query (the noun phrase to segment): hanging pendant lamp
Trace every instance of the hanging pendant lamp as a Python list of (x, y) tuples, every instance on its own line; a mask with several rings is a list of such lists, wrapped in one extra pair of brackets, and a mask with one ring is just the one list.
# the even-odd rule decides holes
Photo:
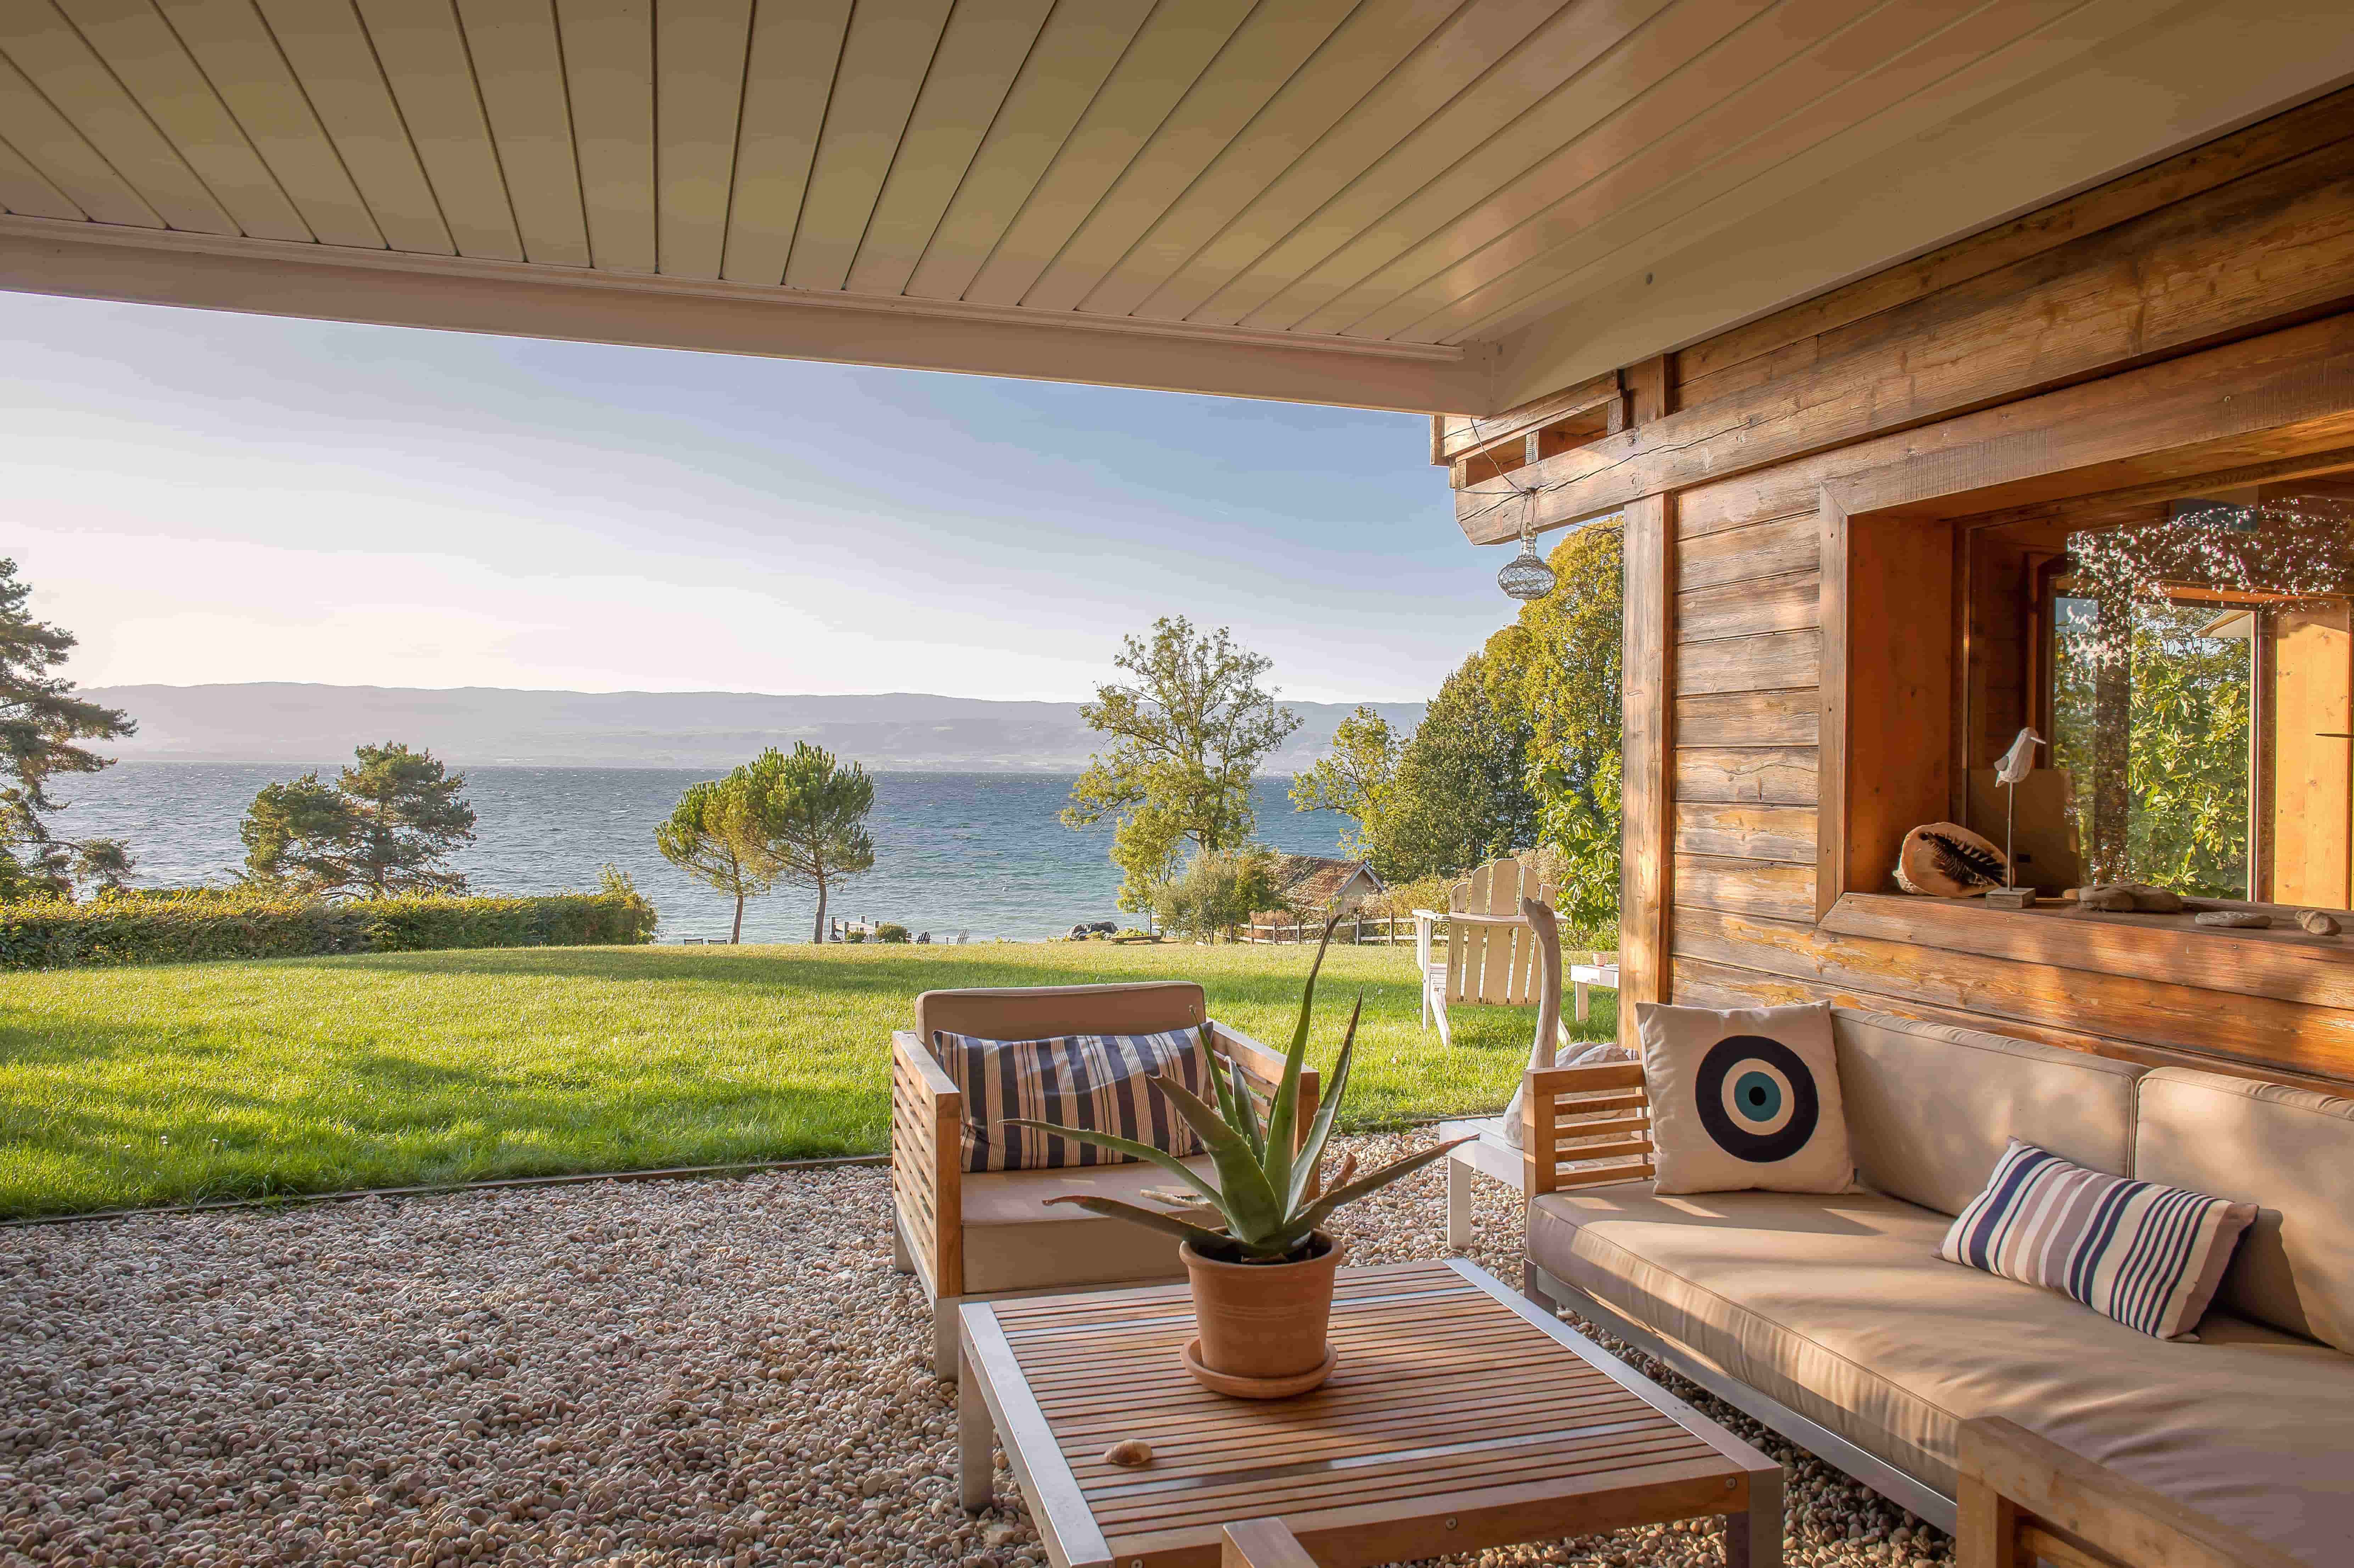
[(1527, 602), (1543, 599), (1556, 587), (1556, 575), (1536, 550), (1531, 516), (1533, 507), (1533, 493), (1525, 503), (1520, 553), (1499, 572), (1497, 579), (1500, 588), (1512, 599)]

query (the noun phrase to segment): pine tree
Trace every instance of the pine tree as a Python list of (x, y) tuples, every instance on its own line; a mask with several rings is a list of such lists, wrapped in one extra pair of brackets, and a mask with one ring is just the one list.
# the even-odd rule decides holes
[(832, 755), (806, 742), (798, 742), (790, 755), (769, 748), (745, 769), (746, 811), (764, 860), (775, 879), (811, 886), (816, 894), (813, 942), (823, 942), (829, 894), (843, 879), (873, 868), (875, 848), (864, 822), (875, 800), (873, 780), (856, 762), (843, 766)]
[(464, 775), (453, 775), (427, 750), (388, 743), (355, 748), (355, 766), (345, 768), (330, 786), (314, 772), (290, 782), (267, 785), (258, 793), (240, 827), (250, 880), (311, 893), (379, 897), (418, 893), (463, 893), (467, 879), (442, 865), (449, 856), (473, 839), (476, 815), (463, 797)]
[[(63, 809), (47, 789), (56, 774), (96, 774), (113, 761), (73, 743), (118, 738), (132, 734), (136, 726), (123, 713), (71, 695), (72, 683), (52, 673), (78, 643), (72, 633), (33, 619), (27, 609), (31, 588), (17, 578), (15, 561), (0, 557), (0, 897), (70, 894), (76, 843), (53, 837), (44, 818)], [(115, 842), (93, 840), (118, 853), (124, 853)]]
[(769, 891), (775, 876), (756, 837), (748, 832), (742, 779), (733, 775), (728, 779), (698, 782), (685, 790), (670, 817), (655, 829), (657, 845), (663, 856), (692, 876), (735, 900), (731, 943), (740, 943), (746, 899)]

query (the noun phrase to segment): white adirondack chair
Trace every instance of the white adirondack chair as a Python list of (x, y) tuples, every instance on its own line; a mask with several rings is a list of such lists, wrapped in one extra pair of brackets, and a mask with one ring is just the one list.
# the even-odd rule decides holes
[[(1443, 1043), (1452, 1045), (1448, 1007), (1460, 1004), (1534, 1005), (1540, 1001), (1543, 975), (1539, 946), (1528, 919), (1520, 911), (1523, 896), (1551, 907), (1555, 890), (1542, 881), (1534, 866), (1509, 857), (1480, 866), (1451, 888), (1447, 913), (1416, 909), (1417, 960), (1422, 978), (1422, 1023), (1427, 1029), (1435, 1020)], [(1432, 958), (1437, 922), (1447, 920), (1448, 932), (1444, 960)], [(1585, 986), (1580, 984), (1578, 1016), (1585, 1017)]]

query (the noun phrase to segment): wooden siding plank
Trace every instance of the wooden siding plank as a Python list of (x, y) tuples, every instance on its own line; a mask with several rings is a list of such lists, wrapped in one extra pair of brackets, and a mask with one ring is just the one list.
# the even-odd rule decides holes
[(866, 0), (854, 9), (783, 281), (790, 287), (830, 290), (842, 288), (899, 147), (919, 91), (936, 56), (951, 5), (950, 0)]
[(274, 41), (367, 207), (369, 215), (391, 249), (421, 254), (455, 255), (457, 247), (370, 42), (349, 0), (254, 0)]
[(2225, 1055), (2326, 1075), (2354, 1076), (2354, 1012), (2221, 991), (1850, 936), (1810, 925), (1696, 907), (1679, 912), (1676, 954), (1817, 983), (2170, 1047)]
[(1254, 9), (1249, 0), (1202, 0), (1184, 6), (1158, 5), (1064, 143), (1057, 148), (1047, 170), (960, 297), (972, 302), (1019, 304), (1147, 143), (1151, 130), (1168, 117), (1202, 73), (1210, 67)]
[(0, 209), (13, 214), (71, 221), (86, 220), (90, 216), (4, 141), (0, 139)]
[(848, 273), (847, 287), (855, 291), (897, 294), (909, 281), (1040, 37), (1053, 0), (961, 0), (949, 20), (934, 65), (917, 100), (904, 137)]
[[(1462, 8), (1384, 76), (1367, 75), (1370, 90), (1304, 154), (1264, 180), (1140, 303), (1142, 313), (1168, 319), (1187, 319), (1240, 271), (1260, 260), (1427, 122), (1459, 107), (1465, 97), (1512, 90), (1511, 82), (1490, 74), (1530, 41), (1533, 33), (1564, 11), (1558, 0), (1497, 0)], [(1477, 81), (1478, 94), (1465, 93)]]
[(1202, 74), (1023, 296), (1022, 303), (1045, 309), (1099, 309), (1120, 314), (1116, 302), (1096, 306), (1093, 293), (1152, 227), (1273, 102), (1277, 96), (1331, 40), (1359, 6), (1351, 0), (1291, 0), (1287, 5), (1258, 7)]
[(1628, 508), (1623, 526), (1623, 632), (1622, 871), (1618, 1039), (1631, 1045), (1637, 1002), (1668, 1001), (1666, 964), (1671, 949), (1670, 912), (1674, 868), (1670, 841), (1673, 808), (1681, 772), (1670, 700), (1678, 658), (1674, 624), (1677, 546), (1673, 497), (1649, 497)]
[(388, 82), (453, 240), (461, 254), (521, 261), (525, 257), (462, 33), (450, 0), (356, 0), (376, 58)]
[(653, 32), (650, 0), (556, 0), (581, 196), (593, 265), (601, 270), (651, 273), (658, 270), (654, 111)]
[[(2182, 204), (2066, 244), (1884, 313), (1850, 330), (1869, 342), (1797, 374), (1543, 461), (1515, 477), (1549, 487), (1537, 503), (1540, 525), (1603, 514), (1646, 489), (1713, 485), (1726, 476), (2052, 387), (2343, 304), (2354, 289), (2354, 141), (2318, 149)], [(1503, 537), (1490, 517), (1468, 528), (1475, 541)], [(1478, 488), (1458, 494), (1459, 516), (1485, 503)], [(2266, 257), (2262, 269), (2243, 264), (2251, 253)]]
[(155, 0), (159, 9), (317, 240), (327, 245), (381, 249), (387, 241), (270, 31), (249, 0)]
[(2354, 90), (2340, 91), (2004, 224), (1684, 349), (1678, 355), (1691, 405), (1736, 392), (1809, 366), (1819, 358), (1821, 335), (2088, 235), (2202, 194), (2217, 186), (2354, 134)]
[(1684, 643), (1679, 651), (1675, 681), (1677, 695), (1817, 687), (1821, 680), (1821, 633), (1809, 627), (1801, 630)]
[(517, 233), (526, 259), (535, 263), (586, 268), (591, 259), (559, 41), (551, 0), (457, 0), (470, 55)]
[(1540, 427), (1618, 400), (1622, 397), (1620, 374), (1614, 370), (1488, 418), (1451, 416), (1434, 416), (1432, 465), (1444, 467), (1469, 454), (1522, 438)]
[[(1187, 319), (1224, 324), (1280, 324), (1320, 302), (1354, 276), (1342, 266), (1339, 280), (1312, 285), (1299, 304), (1278, 303), (1286, 294), (1421, 191), (1466, 164), (1465, 147), (1492, 152), (1496, 164), (1506, 169), (1526, 166), (1545, 154), (1547, 133), (1574, 134), (1576, 126), (1592, 123), (1593, 107), (1574, 100), (1567, 86), (1669, 7), (1670, 0), (1588, 0), (1557, 14), (1479, 79), (1477, 91), (1466, 91), (1420, 122), (1380, 159), (1296, 223), (1280, 242), (1239, 268)], [(1523, 116), (1551, 117), (1551, 130), (1522, 126)]]
[(854, 0), (813, 0), (791, 5), (760, 5), (755, 14), (741, 107), (722, 276), (729, 281), (776, 284), (783, 278), (836, 76)]
[(158, 228), (169, 226), (69, 122), (65, 119), (5, 55), (0, 55), (0, 135), (37, 174), (98, 222)]
[[(1402, 259), (1420, 253), (1435, 238), (1469, 235), (1464, 225), (1500, 200), (1515, 210), (1530, 198), (1532, 179), (1571, 180), (1605, 147), (1638, 148), (1690, 115), (1693, 98), (1666, 88), (1698, 60), (1740, 53), (1716, 47), (1769, 7), (1766, 0), (1689, 0), (1609, 40), (1609, 47), (1567, 80), (1555, 77), (1551, 92), (1467, 155), (1458, 142), (1446, 167), (1383, 212), (1368, 214), (1357, 229), (1243, 319), (1245, 324), (1298, 330), (1336, 330), (1363, 317), (1373, 304), (1395, 296), (1396, 282), (1373, 294), (1363, 287), (1369, 280), (1395, 277)], [(1736, 87), (1772, 63), (1764, 50), (1745, 76), (1739, 62), (1701, 69), (1682, 81), (1727, 75)], [(1556, 199), (1564, 187), (1552, 182), (1545, 200)]]
[(1820, 625), (1821, 579), (1819, 571), (1803, 571), (1782, 577), (1681, 591), (1678, 598), (1679, 638), (1685, 643), (1810, 630)]
[(656, 11), (656, 242), (660, 269), (667, 276), (716, 279), (721, 276), (751, 26), (752, 0), (701, 0), (693, 6), (664, 5)]
[(1819, 755), (1812, 747), (1723, 747), (1684, 746), (1674, 756), (1675, 800), (1726, 804), (1817, 805)]
[[(1352, 146), (1339, 128), (1352, 119), (1404, 63), (1431, 44), (1434, 34), (1462, 8), (1445, 0), (1367, 0), (1350, 10), (1278, 88), (1173, 198), (1155, 201), (1144, 227), (1085, 295), (1083, 309), (1176, 320), (1215, 286), (1196, 283), (1182, 302), (1160, 299), (1161, 288), (1288, 170), (1347, 156), (1367, 163), (1377, 150)], [(1288, 223), (1238, 238), (1246, 260), (1284, 236)], [(1408, 125), (1393, 119), (1388, 139), (1403, 134)], [(1536, 8), (1522, 3), (1524, 16)]]
[(1675, 867), (1674, 895), (1679, 907), (1707, 908), (1811, 923), (1816, 915), (1817, 868), (1810, 864), (1678, 853)]
[(267, 165), (246, 139), (230, 112), (157, 10), (145, 0), (58, 0), (66, 16), (233, 221), (238, 231), (251, 237), (297, 242), (313, 240), (313, 234)]
[(1813, 747), (1819, 743), (1820, 714), (1814, 691), (1790, 690), (1678, 696), (1675, 700), (1676, 732), (1681, 744), (1693, 747), (1767, 746)]
[(1814, 808), (1765, 804), (1744, 805), (1679, 801), (1674, 808), (1674, 846), (1679, 857), (1702, 854), (1744, 860), (1813, 865), (1817, 858), (1818, 813)]
[(916, 266), (902, 286), (907, 294), (928, 298), (961, 298), (1013, 221), (1153, 10), (1151, 0), (1097, 0), (1086, 7), (1058, 6), (1051, 16)]
[(238, 234), (238, 225), (69, 20), (48, 0), (22, 0), (0, 9), (0, 49), (48, 104), (168, 228), (213, 234)]
[(1785, 515), (1740, 529), (1682, 534), (1680, 538), (1678, 588), (1685, 592), (1819, 569), (1819, 531), (1812, 503), (1801, 515)]

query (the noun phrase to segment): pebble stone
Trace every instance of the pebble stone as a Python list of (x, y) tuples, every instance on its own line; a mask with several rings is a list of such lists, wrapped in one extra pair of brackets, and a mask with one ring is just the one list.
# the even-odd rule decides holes
[[(993, 1508), (968, 1516), (955, 1500), (953, 1393), (928, 1373), (928, 1315), (912, 1281), (889, 1267), (886, 1174), (871, 1166), (712, 1181), (621, 1182), (0, 1229), (0, 1564), (458, 1568), (478, 1564), (807, 1564), (1043, 1568), (1046, 1557), (1000, 1455)], [(1675, 1391), (1785, 1462), (1794, 1568), (1923, 1568), (1953, 1561), (1946, 1538), (1672, 1377)], [(1723, 1561), (1712, 1520), (1448, 1559), (1458, 1563), (1680, 1568)], [(1443, 1177), (1434, 1169), (1350, 1209), (1342, 1227), (1356, 1262), (1445, 1255)], [(1509, 1188), (1482, 1181), (1474, 1258), (1509, 1279), (1518, 1271), (1519, 1204)], [(1426, 1133), (1347, 1140), (1366, 1166), (1427, 1141)]]

